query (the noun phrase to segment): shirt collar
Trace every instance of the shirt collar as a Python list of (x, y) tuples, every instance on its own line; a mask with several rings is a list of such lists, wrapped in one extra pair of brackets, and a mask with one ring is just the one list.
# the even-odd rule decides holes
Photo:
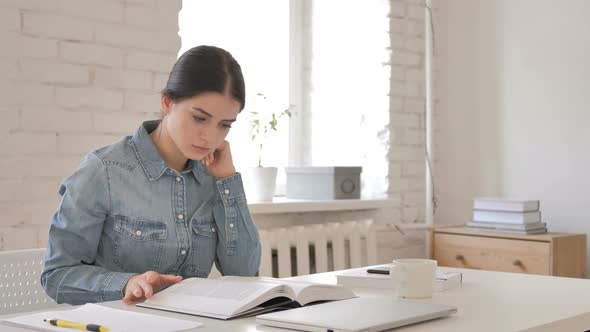
[[(146, 121), (138, 128), (133, 137), (134, 147), (136, 155), (143, 170), (150, 181), (154, 181), (160, 178), (167, 170), (171, 170), (164, 160), (161, 157), (157, 150), (155, 145), (150, 136), (151, 132), (156, 129), (160, 122), (160, 120), (154, 120), (152, 121)], [(183, 173), (188, 171), (192, 172), (197, 181), (201, 184), (202, 178), (206, 172), (201, 162), (193, 160), (189, 160), (187, 167)]]

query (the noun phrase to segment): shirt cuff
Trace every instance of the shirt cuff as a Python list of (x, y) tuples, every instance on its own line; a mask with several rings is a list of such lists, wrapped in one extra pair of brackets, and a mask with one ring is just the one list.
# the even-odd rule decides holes
[(121, 300), (124, 296), (123, 290), (129, 280), (133, 276), (137, 273), (131, 273), (111, 272), (107, 279), (108, 280), (105, 285), (102, 293), (102, 297), (103, 301)]
[(219, 180), (216, 181), (217, 187), (222, 198), (226, 198), (228, 199), (244, 197), (245, 196), (243, 184), (240, 172), (235, 174), (235, 175), (230, 177)]

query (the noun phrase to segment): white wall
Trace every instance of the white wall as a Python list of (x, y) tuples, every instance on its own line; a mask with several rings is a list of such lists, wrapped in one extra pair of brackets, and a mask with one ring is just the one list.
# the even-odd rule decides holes
[[(58, 186), (61, 181), (75, 169), (82, 157), (92, 149), (115, 142), (120, 136), (132, 133), (143, 120), (153, 118), (159, 113), (158, 95), (180, 48), (177, 19), (182, 0), (0, 0), (0, 251), (45, 246), (51, 216), (59, 204)], [(393, 86), (391, 136), (395, 137), (391, 157), (392, 165), (389, 176), (393, 196), (403, 201), (400, 207), (374, 211), (292, 214), (253, 217), (261, 227), (291, 224), (305, 224), (366, 218), (373, 218), (379, 222), (411, 222), (417, 219), (423, 205), (423, 174), (421, 120), (422, 103), (420, 98), (423, 38), (423, 10), (417, 0), (391, 0), (391, 37), (394, 44), (391, 61)], [(389, 241), (383, 255), (387, 261), (394, 255), (424, 256), (422, 232), (408, 232)], [(388, 179), (382, 174), (383, 183)]]
[(470, 218), (471, 199), (476, 195), (496, 195), (540, 199), (543, 216), (551, 231), (560, 231), (589, 233), (588, 208), (590, 201), (590, 39), (590, 2), (583, 0), (554, 1), (550, 0), (445, 0), (439, 25), (442, 61), (440, 80), (441, 97), (437, 175), (441, 205), (436, 223), (461, 223)]
[[(158, 95), (180, 48), (177, 17), (182, 0), (0, 0), (0, 251), (45, 246), (51, 216), (59, 204), (58, 186), (61, 181), (74, 170), (83, 156), (94, 148), (113, 143), (121, 136), (132, 133), (143, 120), (153, 118), (159, 113)], [(420, 0), (391, 0), (390, 31), (392, 50), (390, 62), (392, 86), (391, 95), (389, 174), (387, 179), (383, 173), (381, 181), (389, 183), (391, 196), (400, 200), (400, 206), (382, 210), (264, 215), (255, 215), (254, 219), (261, 228), (267, 227), (342, 221), (372, 218), (381, 223), (422, 222), (424, 201), (423, 122), (423, 10)], [(425, 237), (423, 231), (408, 231), (391, 238), (379, 238), (379, 259), (384, 262), (401, 257), (423, 257)]]
[(423, 0), (391, 0), (390, 29), (390, 36), (392, 53), (390, 64), (391, 68), (389, 133), (389, 170), (388, 179), (389, 183), (388, 195), (400, 199), (401, 203), (401, 223), (424, 223), (425, 189), (424, 147), (425, 143), (424, 128), (424, 16)]
[(75, 169), (84, 155), (95, 148), (115, 142), (122, 136), (133, 132), (143, 120), (156, 118), (159, 113), (159, 92), (163, 87), (180, 46), (177, 18), (181, 0), (1, 0), (0, 5), (0, 250), (45, 246), (50, 219), (59, 203), (58, 187), (61, 180)]

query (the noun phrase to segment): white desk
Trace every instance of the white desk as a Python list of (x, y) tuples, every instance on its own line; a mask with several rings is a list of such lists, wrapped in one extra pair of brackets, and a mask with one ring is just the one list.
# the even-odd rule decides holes
[[(398, 329), (394, 331), (517, 331), (529, 329), (533, 331), (582, 331), (590, 329), (590, 280), (497, 272), (456, 269), (444, 269), (464, 272), (463, 286), (434, 294), (433, 298), (424, 301), (458, 306), (458, 313), (449, 317)], [(186, 315), (176, 314), (124, 305), (120, 301), (104, 303), (110, 307), (198, 321), (204, 323), (203, 327), (193, 330), (197, 332), (219, 331), (291, 331), (255, 325), (255, 317), (226, 321)], [(326, 283), (336, 283), (335, 272), (292, 278), (299, 280)], [(366, 289), (355, 289), (356, 295), (369, 297), (380, 296), (391, 296), (391, 292), (386, 290)], [(28, 331), (25, 329), (1, 326), (1, 330), (7, 332)]]

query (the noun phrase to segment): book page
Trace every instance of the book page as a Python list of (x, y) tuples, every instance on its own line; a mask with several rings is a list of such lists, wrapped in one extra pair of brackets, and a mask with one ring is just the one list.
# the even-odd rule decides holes
[(303, 289), (307, 287), (316, 285), (317, 284), (307, 282), (287, 280), (270, 277), (245, 277), (229, 276), (225, 276), (219, 279), (224, 280), (244, 280), (261, 283), (280, 285), (287, 286), (292, 290), (292, 294), (295, 299), (298, 295)]
[(295, 290), (297, 295), (296, 299), (302, 306), (312, 302), (338, 300), (348, 299), (356, 297), (355, 293), (350, 289), (340, 285), (322, 284), (315, 283), (313, 284), (296, 282), (294, 281), (286, 281), (285, 283)]
[(202, 323), (192, 321), (134, 312), (110, 308), (95, 304), (86, 304), (75, 309), (27, 314), (0, 321), (4, 324), (16, 326), (27, 327), (39, 331), (75, 331), (75, 330), (62, 327), (55, 327), (42, 320), (47, 319), (58, 319), (65, 320), (87, 324), (97, 324), (108, 328), (109, 332), (122, 332), (131, 331), (154, 332), (165, 332), (182, 331), (199, 327)]
[(277, 296), (288, 296), (284, 291), (284, 286), (270, 283), (264, 283), (252, 281), (214, 279), (194, 278), (189, 278), (158, 293), (138, 306), (149, 307), (220, 318), (228, 318)]
[[(249, 277), (245, 279), (257, 282), (281, 285), (285, 286), (292, 292), (292, 296), (299, 304), (304, 305), (310, 302), (328, 300), (336, 300), (352, 298), (357, 296), (352, 291), (340, 285), (313, 283), (267, 277)], [(243, 277), (236, 277), (230, 276), (228, 277), (223, 277), (220, 279), (231, 280), (236, 280), (236, 278), (245, 278)]]
[(171, 290), (171, 294), (180, 294), (194, 296), (205, 297), (230, 300), (240, 302), (256, 296), (267, 289), (266, 285), (262, 285), (258, 283), (228, 282), (224, 283), (212, 282), (189, 282), (187, 283), (182, 283), (176, 288)]

